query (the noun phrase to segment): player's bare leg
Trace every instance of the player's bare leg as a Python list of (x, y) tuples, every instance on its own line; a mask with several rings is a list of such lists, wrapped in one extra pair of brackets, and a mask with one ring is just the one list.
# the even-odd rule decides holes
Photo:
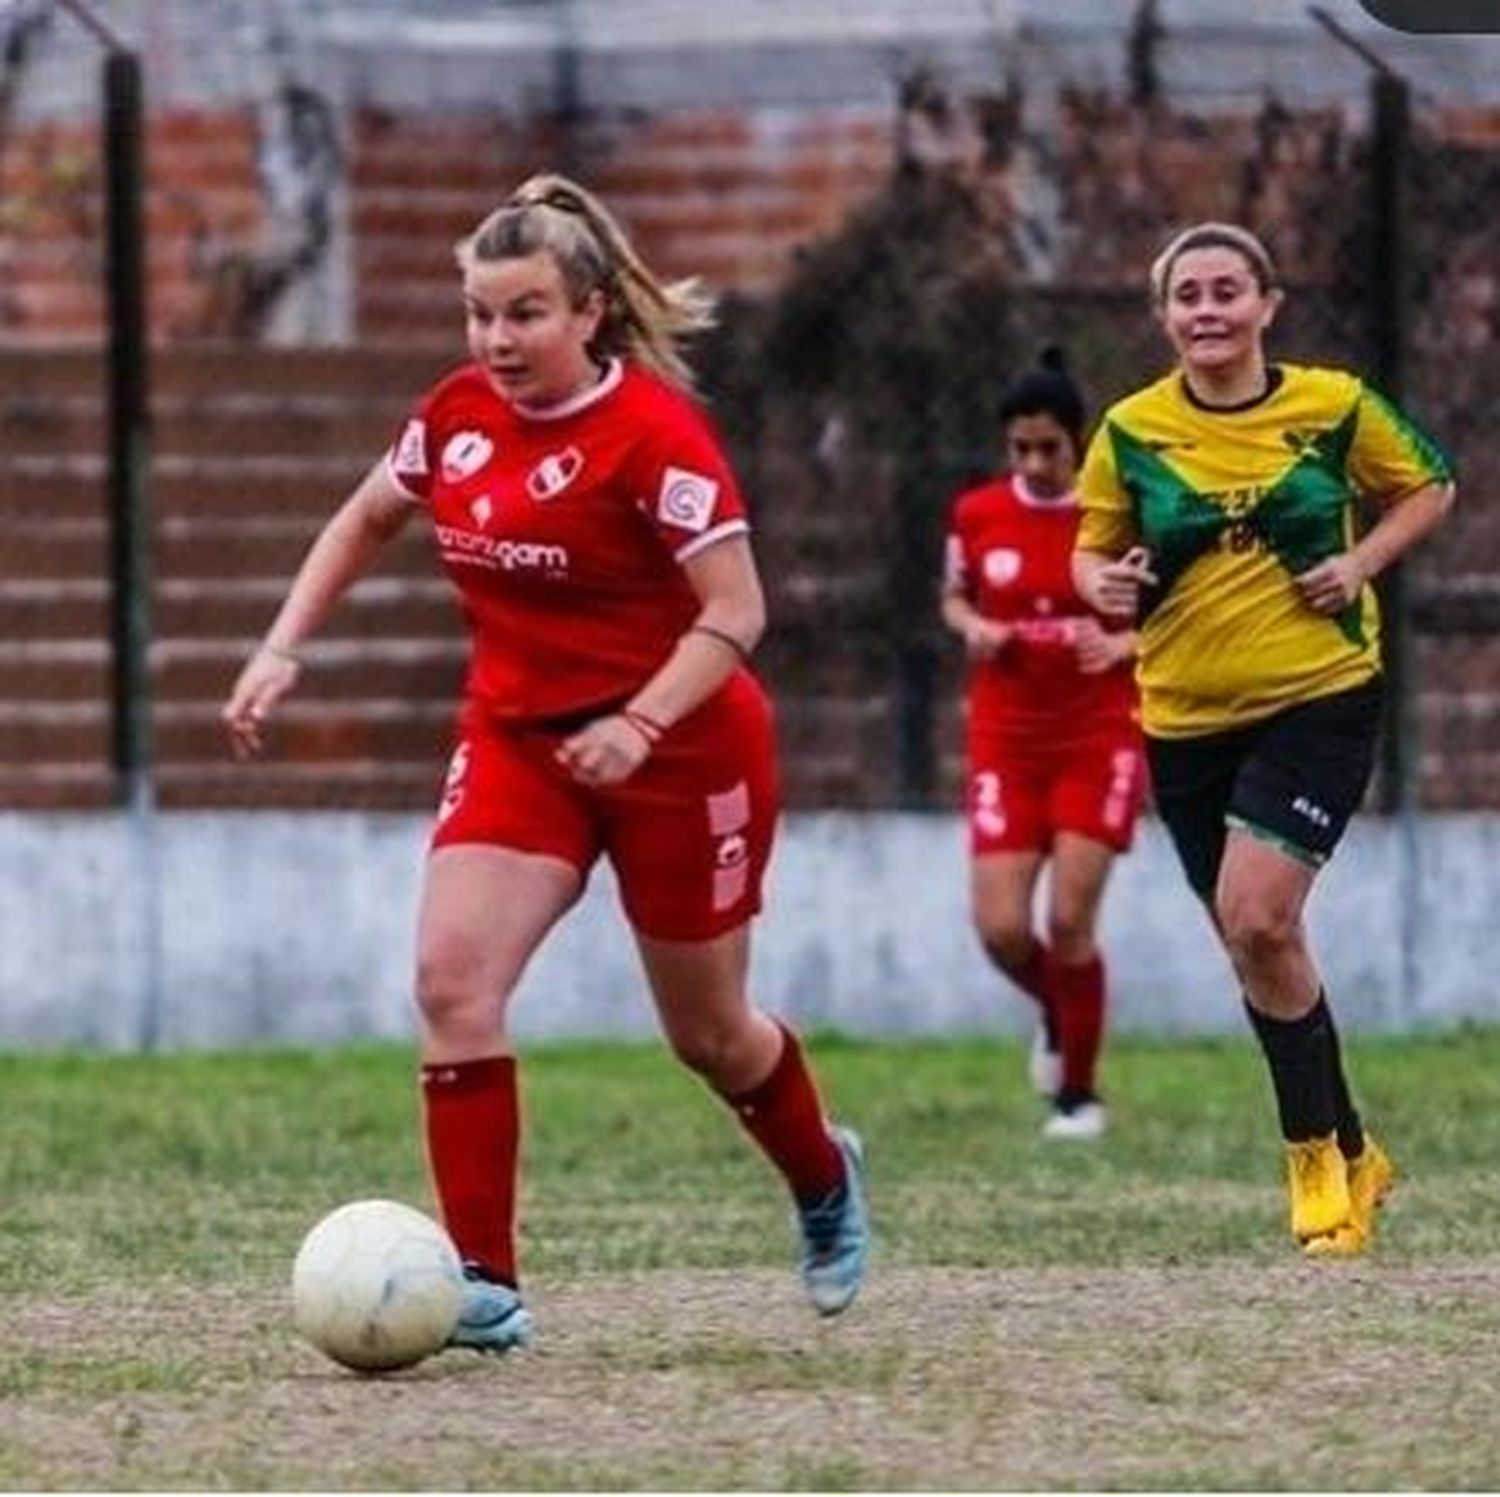
[(1216, 892), (1215, 917), (1226, 949), (1243, 985), (1252, 1020), (1271, 1073), (1287, 1155), (1291, 1229), (1302, 1244), (1342, 1232), (1351, 1223), (1352, 1207), (1345, 1157), (1338, 1145), (1337, 1059), (1331, 1022), (1301, 916), (1318, 871), (1287, 851), (1248, 831), (1233, 828), (1228, 834)]
[(466, 1293), (451, 1344), (501, 1354), (531, 1340), (533, 1322), (518, 1293), (514, 1222), (520, 1123), (513, 1049), (506, 1030), (507, 1004), (536, 946), (577, 897), (582, 883), (578, 871), (565, 860), (495, 847), (465, 844), (438, 849), (429, 857), (418, 928), (417, 1000), (422, 1024), (424, 1118), (430, 1168), (446, 1225), (465, 1261)]
[(1036, 933), (1032, 906), (1045, 855), (1040, 850), (1021, 850), (979, 854), (971, 863), (971, 905), (974, 927), (984, 951), (994, 965), (1034, 1001), (1039, 1014), (1029, 1058), (1029, 1076), (1033, 1089), (1040, 1095), (1052, 1099), (1061, 1083), (1061, 1057), (1051, 1000), (1046, 987), (1047, 944)]
[(855, 1299), (867, 1270), (870, 1240), (862, 1148), (856, 1134), (827, 1122), (813, 1076), (795, 1034), (755, 1006), (747, 992), (749, 924), (705, 941), (673, 942), (636, 935), (663, 1028), (676, 1056), (703, 1078), (735, 1112), (743, 1126), (785, 1179), (796, 1203), (803, 1242), (802, 1278), (810, 1300), (820, 1314), (838, 1314)]

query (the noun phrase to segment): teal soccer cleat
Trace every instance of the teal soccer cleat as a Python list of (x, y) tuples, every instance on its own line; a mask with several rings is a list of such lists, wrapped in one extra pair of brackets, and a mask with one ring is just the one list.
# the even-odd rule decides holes
[(446, 1345), (460, 1347), (495, 1355), (501, 1355), (529, 1344), (534, 1334), (534, 1321), (517, 1291), (509, 1285), (492, 1281), (474, 1264), (464, 1264), (465, 1288), (457, 1324)]
[(833, 1317), (847, 1308), (855, 1299), (867, 1273), (871, 1239), (864, 1156), (860, 1139), (851, 1129), (834, 1126), (829, 1131), (845, 1162), (845, 1181), (822, 1200), (798, 1206), (798, 1222), (805, 1247), (800, 1270), (809, 1299), (820, 1315)]

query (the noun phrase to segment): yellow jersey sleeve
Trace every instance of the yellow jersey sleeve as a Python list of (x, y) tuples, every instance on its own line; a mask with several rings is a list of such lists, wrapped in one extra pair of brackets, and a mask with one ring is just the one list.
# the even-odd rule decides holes
[(1077, 494), (1082, 516), (1075, 548), (1113, 556), (1121, 555), (1139, 540), (1130, 496), (1122, 483), (1117, 466), (1109, 419), (1107, 415), (1096, 430), (1088, 447), (1077, 483)]
[(1356, 425), (1348, 460), (1348, 477), (1363, 495), (1382, 503), (1393, 501), (1429, 484), (1453, 482), (1453, 467), (1437, 444), (1380, 393), (1361, 383), (1358, 399)]

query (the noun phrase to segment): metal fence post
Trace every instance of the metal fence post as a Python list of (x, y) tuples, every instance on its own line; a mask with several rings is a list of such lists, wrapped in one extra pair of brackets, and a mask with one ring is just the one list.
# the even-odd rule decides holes
[(158, 1047), (162, 1037), (164, 946), (161, 861), (152, 756), (152, 706), (149, 660), (151, 633), (151, 520), (149, 498), (150, 431), (143, 205), (143, 91), (140, 59), (85, 0), (62, 0), (63, 6), (104, 47), (102, 128), (105, 169), (106, 292), (108, 312), (108, 470), (111, 753), (116, 803), (123, 812), (134, 945), (122, 976), (131, 982), (137, 1015), (136, 1044), (149, 1051)]

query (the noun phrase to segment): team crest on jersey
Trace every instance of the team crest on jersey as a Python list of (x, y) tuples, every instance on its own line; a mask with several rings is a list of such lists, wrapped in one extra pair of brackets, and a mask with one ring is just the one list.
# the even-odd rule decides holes
[(1016, 580), (1020, 573), (1022, 565), (1021, 554), (1015, 550), (1001, 547), (989, 550), (984, 555), (982, 564), (984, 579), (990, 586), (998, 588), (1007, 586)]
[(696, 533), (702, 533), (708, 526), (719, 491), (719, 483), (711, 477), (668, 465), (664, 472), (657, 505), (658, 518), (665, 523)]
[(571, 446), (560, 452), (547, 454), (528, 474), (526, 480), (527, 492), (533, 500), (540, 503), (552, 500), (564, 491), (577, 477), (584, 465), (584, 457), (577, 447)]
[(443, 480), (450, 483), (458, 482), (478, 472), (492, 457), (494, 450), (493, 442), (482, 432), (471, 429), (460, 431), (448, 440), (443, 449), (440, 460)]
[(413, 418), (408, 420), (397, 442), (392, 459), (393, 468), (398, 475), (411, 476), (424, 476), (429, 472), (425, 448), (425, 424), (422, 420)]

